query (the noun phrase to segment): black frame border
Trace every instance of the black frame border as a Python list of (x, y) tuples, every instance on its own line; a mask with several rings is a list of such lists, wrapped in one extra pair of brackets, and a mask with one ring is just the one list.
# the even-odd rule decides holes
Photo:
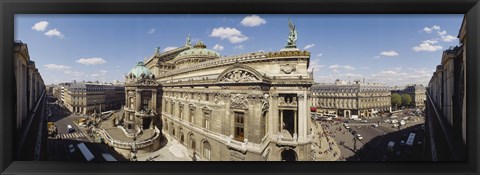
[[(5, 174), (220, 174), (261, 174), (354, 174), (372, 174), (376, 173), (393, 174), (419, 173), (426, 174), (478, 174), (478, 144), (479, 136), (478, 129), (479, 123), (478, 119), (479, 99), (478, 89), (479, 75), (479, 41), (480, 3), (476, 0), (439, 0), (432, 2), (425, 0), (301, 0), (294, 1), (286, 0), (245, 0), (241, 1), (227, 0), (132, 0), (85, 0), (45, 0), (41, 1), (27, 0), (0, 0), (1, 25), (0, 46), (0, 75), (1, 88), (0, 93), (0, 173)], [(35, 162), (13, 161), (13, 125), (14, 121), (13, 116), (13, 59), (13, 22), (14, 14), (176, 14), (248, 14), (252, 13), (261, 14), (408, 14), (466, 14), (467, 20), (467, 92), (467, 147), (468, 153), (466, 162), (315, 162), (296, 162), (292, 163), (272, 162), (194, 162), (103, 162), (99, 163), (45, 162)]]

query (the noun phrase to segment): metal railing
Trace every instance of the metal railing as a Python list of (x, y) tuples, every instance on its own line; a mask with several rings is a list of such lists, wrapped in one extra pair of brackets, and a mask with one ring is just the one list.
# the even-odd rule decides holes
[[(444, 117), (442, 112), (438, 110), (436, 105), (428, 92), (426, 93), (427, 99), (427, 105), (431, 107), (427, 112), (428, 122), (427, 124), (429, 125), (428, 130), (430, 137), (430, 141), (432, 145), (432, 157), (435, 162), (440, 152), (436, 152), (438, 144), (434, 141), (439, 139), (434, 139), (434, 136), (437, 136), (437, 134), (442, 134), (442, 135), (446, 142), (447, 148), (448, 146), (449, 153), (455, 161), (465, 161), (465, 149), (460, 146), (461, 144), (456, 141), (453, 136), (454, 132), (453, 127), (448, 123)], [(442, 133), (435, 133), (432, 128), (435, 127), (434, 124), (439, 124)], [(461, 116), (454, 116), (457, 117), (463, 117)]]
[[(26, 156), (31, 157), (27, 155), (23, 155), (25, 154), (25, 149), (22, 148), (28, 147), (28, 143), (27, 145), (26, 142), (27, 137), (31, 138), (33, 133), (35, 139), (34, 148), (34, 156), (32, 160), (38, 160), (40, 155), (41, 148), (40, 146), (42, 137), (38, 135), (43, 133), (43, 132), (34, 132), (30, 129), (35, 128), (36, 128), (40, 130), (41, 131), (42, 123), (46, 121), (43, 117), (45, 116), (42, 109), (38, 107), (43, 106), (45, 106), (40, 104), (43, 104), (45, 100), (45, 96), (46, 92), (44, 90), (43, 92), (39, 98), (38, 98), (36, 103), (34, 107), (30, 112), (30, 113), (27, 118), (23, 123), (17, 139), (17, 149), (16, 154), (17, 158), (22, 159), (20, 158)], [(38, 122), (39, 126), (40, 127), (33, 126), (32, 124), (34, 120)]]

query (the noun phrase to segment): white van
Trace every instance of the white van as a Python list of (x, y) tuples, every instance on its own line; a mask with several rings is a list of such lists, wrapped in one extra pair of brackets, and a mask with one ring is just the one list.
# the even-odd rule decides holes
[(71, 125), (67, 125), (67, 129), (68, 133), (74, 132), (75, 130)]

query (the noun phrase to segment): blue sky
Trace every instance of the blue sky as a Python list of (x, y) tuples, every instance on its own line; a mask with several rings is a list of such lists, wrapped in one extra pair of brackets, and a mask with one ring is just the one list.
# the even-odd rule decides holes
[(46, 84), (76, 81), (102, 81), (111, 82), (115, 80), (124, 81), (124, 76), (136, 63), (153, 54), (157, 46), (163, 51), (184, 45), (186, 37), (190, 34), (193, 44), (200, 40), (206, 44), (209, 49), (213, 49), (226, 56), (258, 51), (278, 51), (285, 46), (288, 33), (288, 18), (296, 25), (298, 34), (297, 47), (311, 52), (311, 67), (314, 71), (315, 81), (322, 83), (331, 83), (336, 79), (348, 80), (363, 79), (368, 82), (402, 86), (411, 83), (427, 85), (436, 66), (440, 63), (442, 51), (458, 44), (457, 36), (464, 15), (287, 15), (246, 14), (232, 15), (83, 15), (56, 15), (15, 15), (15, 40), (21, 40), (28, 45), (31, 58), (36, 64)]

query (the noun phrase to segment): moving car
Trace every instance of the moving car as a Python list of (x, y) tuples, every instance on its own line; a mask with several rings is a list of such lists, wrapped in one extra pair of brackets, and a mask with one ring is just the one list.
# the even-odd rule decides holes
[(367, 123), (369, 121), (365, 120), (360, 121), (363, 123)]
[(68, 133), (75, 132), (75, 130), (71, 125), (67, 125), (67, 129)]

